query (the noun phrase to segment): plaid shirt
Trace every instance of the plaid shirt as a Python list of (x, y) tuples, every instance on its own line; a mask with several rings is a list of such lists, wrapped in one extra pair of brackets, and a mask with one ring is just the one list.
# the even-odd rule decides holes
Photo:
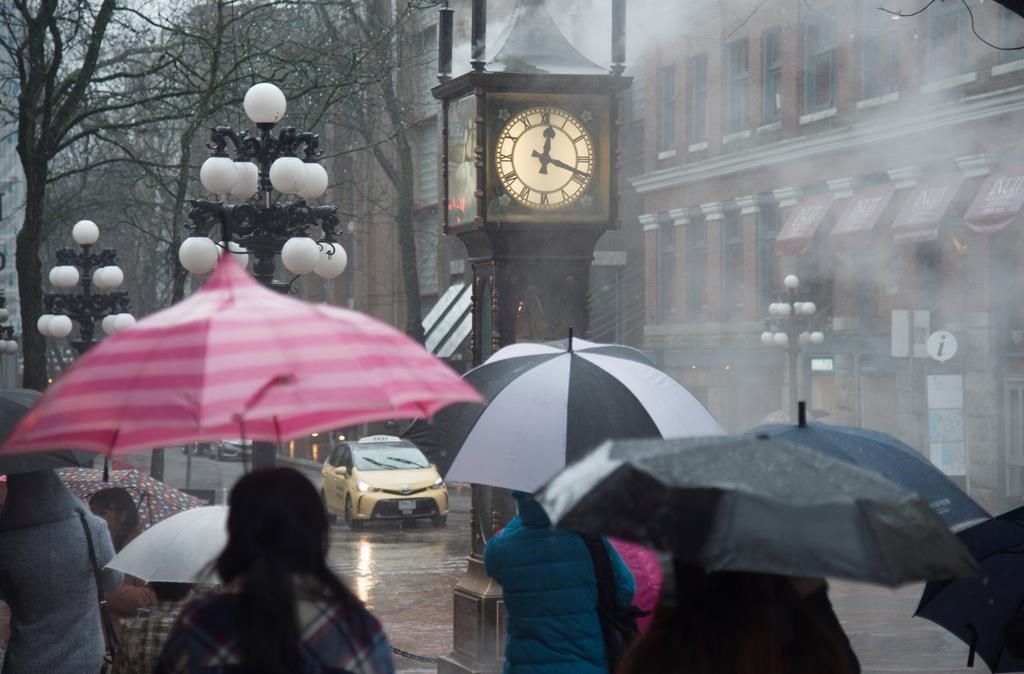
[(137, 615), (122, 621), (120, 636), (120, 649), (113, 664), (112, 674), (136, 674), (153, 671), (159, 656), (177, 619), (181, 609), (180, 602), (159, 602), (148, 609), (144, 609)]
[[(304, 667), (301, 674), (394, 674), (395, 670), (391, 655), (391, 648), (380, 624), (370, 613), (360, 606), (355, 613), (340, 603), (330, 601), (296, 587), (299, 598), (297, 608), (301, 641), (299, 648)], [(221, 594), (194, 600), (185, 606), (165, 645), (153, 674), (220, 674), (224, 667), (243, 664), (237, 634), (241, 608), (238, 596), (231, 594)]]

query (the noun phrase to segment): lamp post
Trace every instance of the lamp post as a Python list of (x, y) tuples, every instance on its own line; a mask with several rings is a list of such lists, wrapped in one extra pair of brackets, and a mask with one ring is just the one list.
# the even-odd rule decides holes
[[(0, 354), (12, 354), (17, 353), (19, 346), (15, 338), (14, 327), (11, 325), (0, 325)], [(0, 323), (7, 321), (10, 317), (10, 313), (6, 306), (6, 298), (4, 289), (0, 286)], [(0, 271), (4, 270), (6, 266), (6, 255), (0, 253)]]
[[(321, 155), (318, 135), (287, 126), (274, 133), (287, 108), (286, 97), (276, 85), (264, 82), (249, 88), (242, 103), (246, 114), (257, 128), (239, 132), (225, 125), (211, 129), (210, 156), (202, 165), (199, 176), (204, 187), (216, 197), (212, 200), (192, 199), (187, 228), (191, 234), (179, 248), (179, 261), (192, 274), (208, 274), (215, 266), (219, 255), (226, 251), (235, 255), (244, 267), (253, 256), (253, 276), (265, 286), (288, 292), (297, 278), (313, 272), (323, 279), (337, 278), (347, 267), (347, 253), (338, 241), (340, 230), (335, 205), (310, 205), (309, 200), (319, 199), (328, 188), (329, 176), (319, 162)], [(276, 463), (274, 446), (266, 443), (253, 444), (253, 468), (271, 467)], [(278, 255), (286, 269), (295, 275), (288, 284), (275, 280)], [(220, 244), (209, 237), (220, 234)], [(229, 156), (229, 142), (235, 158)]]
[(94, 290), (116, 290), (124, 281), (124, 273), (117, 265), (116, 251), (112, 249), (93, 250), (100, 233), (96, 223), (84, 219), (74, 225), (72, 234), (81, 251), (68, 248), (58, 250), (56, 254), (58, 264), (49, 271), (49, 280), (53, 287), (66, 290), (78, 286), (78, 293), (46, 293), (44, 297), (45, 313), (38, 319), (37, 328), (44, 336), (63, 338), (71, 334), (75, 322), (79, 327), (79, 338), (70, 343), (80, 356), (95, 343), (96, 324), (100, 325), (107, 335), (113, 334), (134, 324), (135, 319), (129, 312), (128, 294), (122, 291), (98, 293)]
[(819, 345), (824, 342), (824, 333), (815, 329), (817, 307), (813, 301), (798, 301), (797, 295), (800, 282), (797, 276), (792, 274), (785, 277), (784, 282), (785, 292), (783, 301), (771, 303), (769, 307), (770, 318), (765, 323), (765, 330), (761, 335), (762, 344), (786, 349), (789, 382), (788, 393), (788, 408), (790, 414), (795, 414), (798, 406), (798, 366), (801, 349), (807, 344)]

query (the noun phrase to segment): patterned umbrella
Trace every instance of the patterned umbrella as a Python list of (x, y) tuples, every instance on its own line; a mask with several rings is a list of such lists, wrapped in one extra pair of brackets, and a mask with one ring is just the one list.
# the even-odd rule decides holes
[(131, 493), (138, 507), (139, 519), (144, 529), (175, 514), (200, 506), (198, 499), (165, 484), (136, 469), (118, 470), (110, 471), (109, 481), (103, 481), (102, 471), (98, 469), (78, 468), (68, 468), (57, 471), (62, 480), (73, 494), (86, 501), (97, 492), (110, 487), (123, 487)]
[(294, 299), (260, 286), (227, 254), (202, 289), (181, 303), (153, 315), (93, 347), (51, 385), (0, 448), (0, 455), (70, 447), (113, 455), (195, 442), (235, 438), (280, 442), (312, 433), (376, 420), (426, 418), (453, 402), (483, 402), (478, 393), (414, 340), (377, 319), (346, 309)]

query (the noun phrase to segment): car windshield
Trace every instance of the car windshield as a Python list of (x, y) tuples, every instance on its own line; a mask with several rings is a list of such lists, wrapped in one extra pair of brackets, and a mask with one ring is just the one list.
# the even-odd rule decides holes
[(361, 470), (391, 470), (429, 467), (429, 462), (419, 449), (411, 446), (387, 446), (353, 449), (355, 467)]

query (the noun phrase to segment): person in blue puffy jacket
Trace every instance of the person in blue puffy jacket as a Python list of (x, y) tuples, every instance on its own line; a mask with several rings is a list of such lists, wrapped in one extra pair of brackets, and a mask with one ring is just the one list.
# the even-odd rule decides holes
[[(519, 511), (500, 534), (489, 540), (483, 552), (487, 574), (502, 585), (507, 615), (507, 627), (504, 674), (607, 674), (608, 666), (604, 641), (597, 611), (598, 597), (597, 581), (588, 548), (582, 538), (574, 532), (554, 528), (541, 506), (528, 494), (514, 492)], [(618, 603), (623, 606), (630, 605), (635, 591), (634, 580), (618, 553), (607, 541), (603, 541), (612, 563)]]

